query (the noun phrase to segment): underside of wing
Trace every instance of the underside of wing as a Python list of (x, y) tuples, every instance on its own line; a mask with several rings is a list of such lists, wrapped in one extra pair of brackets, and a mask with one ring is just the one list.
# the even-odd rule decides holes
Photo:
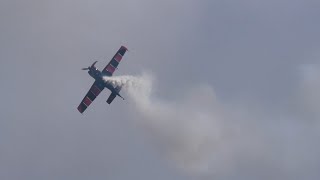
[(77, 108), (80, 113), (83, 113), (87, 108), (94, 100), (100, 93), (104, 88), (104, 86), (96, 82), (93, 83), (95, 84), (93, 84), (88, 92), (78, 107), (79, 108)]
[(112, 76), (114, 72), (117, 68), (119, 64), (122, 59), (122, 58), (127, 50), (127, 48), (123, 46), (120, 47), (120, 48), (111, 60), (107, 65), (102, 71), (103, 74), (107, 76)]

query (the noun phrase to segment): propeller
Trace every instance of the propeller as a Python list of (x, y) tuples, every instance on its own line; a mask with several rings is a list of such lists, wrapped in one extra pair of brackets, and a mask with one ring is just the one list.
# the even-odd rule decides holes
[(95, 61), (92, 65), (86, 68), (82, 68), (82, 70), (89, 70), (94, 67), (95, 67), (95, 64), (99, 61)]

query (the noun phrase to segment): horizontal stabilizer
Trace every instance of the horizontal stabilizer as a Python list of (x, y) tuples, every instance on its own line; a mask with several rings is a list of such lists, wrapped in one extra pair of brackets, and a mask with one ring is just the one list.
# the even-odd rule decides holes
[(109, 97), (106, 102), (109, 104), (111, 104), (111, 103), (117, 95), (116, 93), (111, 93)]

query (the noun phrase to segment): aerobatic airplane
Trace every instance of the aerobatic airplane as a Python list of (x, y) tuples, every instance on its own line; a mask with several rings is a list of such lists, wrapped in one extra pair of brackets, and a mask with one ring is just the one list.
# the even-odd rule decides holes
[(119, 64), (122, 58), (127, 50), (127, 48), (123, 46), (120, 47), (120, 48), (107, 65), (102, 71), (100, 71), (95, 67), (96, 61), (90, 66), (87, 68), (82, 68), (82, 70), (88, 70), (89, 75), (95, 79), (95, 81), (86, 95), (83, 99), (79, 106), (77, 108), (80, 113), (83, 113), (87, 108), (94, 100), (100, 93), (104, 88), (108, 88), (111, 92), (110, 96), (109, 97), (106, 102), (109, 104), (113, 101), (116, 96), (118, 96), (124, 99), (119, 93), (121, 89), (121, 87), (120, 86), (116, 86), (108, 82), (103, 80), (104, 75), (105, 76), (112, 76), (114, 72)]

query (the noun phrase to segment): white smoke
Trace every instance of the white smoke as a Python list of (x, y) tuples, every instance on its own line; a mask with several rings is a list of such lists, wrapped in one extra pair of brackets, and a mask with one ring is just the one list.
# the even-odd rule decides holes
[[(182, 90), (181, 97), (166, 101), (152, 94), (153, 80), (152, 76), (145, 74), (141, 76), (128, 76), (106, 77), (105, 80), (112, 83), (116, 86), (122, 86), (127, 92), (132, 101), (135, 115), (133, 119), (137, 119), (160, 150), (164, 152), (167, 159), (179, 168), (188, 173), (212, 174), (223, 177), (227, 176), (236, 177), (243, 172), (251, 172), (249, 176), (253, 179), (269, 179), (273, 177), (284, 179), (291, 179), (297, 176), (309, 176), (306, 167), (312, 167), (320, 160), (317, 152), (320, 148), (314, 144), (319, 133), (315, 125), (304, 120), (310, 119), (310, 113), (315, 120), (320, 118), (318, 111), (320, 103), (319, 94), (319, 74), (320, 69), (306, 69), (303, 74), (302, 92), (299, 96), (306, 102), (296, 102), (307, 110), (300, 111), (301, 115), (294, 117), (289, 114), (272, 114), (258, 104), (251, 105), (244, 101), (234, 102), (225, 105), (218, 101), (212, 87), (204, 85), (198, 85), (190, 90)], [(317, 171), (312, 171), (313, 175), (317, 175)], [(309, 151), (308, 155), (303, 153)], [(314, 149), (310, 153), (309, 149)]]
[(145, 74), (141, 76), (129, 76), (105, 77), (105, 80), (117, 86), (122, 86), (128, 93), (130, 97), (134, 102), (136, 110), (142, 117), (140, 122), (152, 136), (157, 144), (166, 154), (169, 161), (173, 161), (180, 168), (189, 172), (200, 172), (208, 170), (212, 155), (211, 154), (216, 151), (216, 146), (220, 139), (218, 122), (221, 121), (221, 117), (214, 92), (210, 87), (206, 86), (198, 87), (191, 92), (186, 94), (182, 100), (164, 101), (152, 95), (152, 76)]

